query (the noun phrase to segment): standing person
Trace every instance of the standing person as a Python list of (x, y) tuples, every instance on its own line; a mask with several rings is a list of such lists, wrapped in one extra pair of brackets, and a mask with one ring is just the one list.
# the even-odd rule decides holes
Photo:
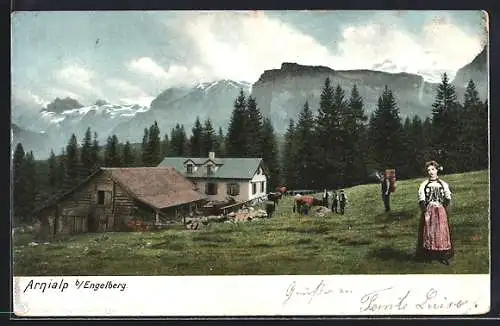
[(270, 219), (273, 215), (276, 209), (276, 202), (272, 200), (269, 200), (265, 202), (265, 207), (268, 219), (269, 217)]
[(332, 204), (331, 208), (332, 212), (337, 213), (338, 213), (338, 196), (336, 191), (334, 189), (332, 196)]
[(326, 207), (330, 206), (328, 205), (329, 203), (329, 198), (327, 189), (325, 187), (324, 191), (322, 200), (323, 200), (322, 206)]
[(428, 261), (435, 259), (446, 265), (449, 265), (449, 261), (454, 255), (449, 225), (447, 208), (451, 201), (451, 192), (447, 183), (438, 177), (439, 164), (435, 161), (429, 161), (424, 165), (428, 174), (428, 179), (421, 183), (418, 192), (419, 205), (422, 212), (420, 221), (416, 253), (417, 259)]
[(391, 211), (390, 210), (390, 193), (391, 195), (390, 187), (391, 189), (390, 179), (387, 171), (386, 170), (380, 178), (381, 184), (381, 193), (384, 204), (385, 210), (387, 212)]
[(339, 198), (340, 214), (343, 215), (345, 211), (345, 207), (347, 202), (347, 197), (343, 189), (341, 190), (340, 191)]

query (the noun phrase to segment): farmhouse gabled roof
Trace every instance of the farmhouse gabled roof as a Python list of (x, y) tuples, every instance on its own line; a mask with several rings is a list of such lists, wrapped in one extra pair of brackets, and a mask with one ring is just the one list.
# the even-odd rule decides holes
[[(212, 174), (208, 175), (204, 165), (209, 159), (208, 157), (201, 158), (183, 157), (165, 157), (157, 167), (172, 167), (181, 172), (185, 177), (192, 178), (230, 179), (240, 179), (247, 180), (252, 179), (258, 168), (261, 166), (267, 175), (267, 169), (266, 169), (262, 158), (216, 158), (212, 160), (218, 167)], [(185, 162), (189, 160), (195, 163), (198, 169), (192, 173), (187, 173)]]
[(130, 196), (143, 203), (155, 209), (161, 209), (176, 206), (206, 199), (206, 196), (195, 190), (195, 185), (183, 176), (181, 172), (172, 167), (140, 167), (136, 168), (101, 168), (72, 189), (55, 198), (48, 203), (35, 210), (35, 214), (47, 208), (52, 206), (77, 191), (90, 182), (99, 174), (103, 173), (107, 173), (111, 179), (121, 186)]

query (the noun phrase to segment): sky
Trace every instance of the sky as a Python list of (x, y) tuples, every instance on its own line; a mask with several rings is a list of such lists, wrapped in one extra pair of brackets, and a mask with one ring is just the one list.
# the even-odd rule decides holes
[(255, 82), (265, 70), (279, 68), (283, 62), (327, 66), (335, 70), (358, 69), (371, 69), (392, 72), (404, 72), (420, 74), (429, 82), (437, 82), (441, 73), (447, 72), (452, 79), (457, 70), (471, 61), (480, 52), (487, 41), (484, 12), (478, 11), (204, 11), (132, 11), (110, 12), (17, 12), (12, 17), (12, 51), (11, 66), (13, 102), (39, 109), (58, 97), (72, 97), (84, 105), (91, 105), (99, 98), (114, 104), (139, 104), (146, 105), (167, 87), (226, 79)]

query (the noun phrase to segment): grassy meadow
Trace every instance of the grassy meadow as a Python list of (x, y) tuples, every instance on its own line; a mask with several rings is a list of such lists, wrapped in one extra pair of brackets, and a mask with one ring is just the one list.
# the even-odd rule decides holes
[(302, 216), (292, 213), (292, 197), (281, 200), (277, 213), (273, 218), (239, 223), (213, 223), (198, 231), (181, 229), (139, 233), (108, 233), (79, 235), (46, 245), (28, 246), (32, 236), (26, 234), (13, 237), (14, 276), (99, 275), (220, 275), (355, 274), (489, 273), (489, 178), (487, 170), (469, 173), (441, 176), (450, 186), (454, 196), (449, 213), (455, 250), (455, 256), (448, 267), (437, 262), (423, 263), (414, 261), (413, 256), (417, 239), (419, 212), (417, 197), (418, 186), (423, 179), (398, 181), (397, 190), (391, 197), (392, 212), (385, 214), (378, 184), (363, 185), (345, 189), (349, 200), (345, 215), (331, 214), (321, 218), (314, 215)]

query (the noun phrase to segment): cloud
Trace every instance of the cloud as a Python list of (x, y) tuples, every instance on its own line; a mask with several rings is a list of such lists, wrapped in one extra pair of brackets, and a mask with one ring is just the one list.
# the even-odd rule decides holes
[(57, 72), (57, 77), (59, 81), (69, 84), (76, 87), (82, 88), (89, 91), (94, 91), (94, 87), (92, 83), (95, 76), (93, 72), (83, 67), (78, 64), (71, 64), (66, 66)]
[(175, 84), (188, 84), (200, 81), (206, 74), (200, 67), (196, 66), (189, 68), (183, 65), (172, 63), (166, 70), (149, 57), (140, 57), (132, 60), (126, 64), (127, 67), (130, 71), (148, 76), (156, 77), (156, 82), (163, 86)]
[[(423, 27), (421, 34), (411, 33), (400, 25), (397, 18), (390, 20), (379, 17), (368, 23), (347, 25), (342, 27), (340, 39), (328, 46), (320, 43), (312, 37), (277, 19), (270, 18), (261, 12), (244, 13), (224, 12), (211, 12), (183, 16), (184, 20), (175, 20), (183, 27), (175, 29), (191, 40), (197, 55), (197, 64), (200, 74), (206, 79), (228, 78), (255, 82), (264, 70), (278, 68), (284, 62), (295, 62), (308, 65), (325, 65), (337, 69), (373, 69), (379, 67), (395, 72), (421, 73), (427, 76), (447, 71), (452, 77), (458, 69), (471, 61), (474, 56), (481, 50), (482, 45), (479, 36), (468, 34), (446, 18), (430, 20)], [(166, 76), (168, 72), (164, 71), (162, 76)], [(384, 61), (392, 63), (383, 65)], [(187, 74), (190, 70), (185, 68)]]
[[(475, 35), (468, 35), (457, 26), (446, 20), (432, 20), (424, 25), (420, 35), (413, 35), (393, 25), (387, 25), (379, 23), (346, 27), (343, 33), (343, 39), (338, 45), (340, 65), (349, 69), (372, 68), (394, 72), (404, 72), (420, 74), (433, 77), (426, 77), (432, 81), (439, 81), (439, 74), (446, 71), (453, 78), (457, 70), (471, 61), (482, 49), (482, 40)], [(390, 61), (391, 65), (384, 64)]]
[(185, 20), (183, 28), (185, 35), (191, 39), (198, 53), (199, 63), (203, 72), (213, 78), (215, 77), (250, 81), (256, 81), (262, 72), (267, 69), (278, 68), (283, 61), (292, 61), (304, 64), (318, 64), (318, 62), (332, 61), (332, 57), (326, 47), (318, 43), (311, 37), (300, 32), (296, 29), (277, 20), (269, 18), (264, 13), (205, 13)]
[(106, 86), (110, 89), (111, 89), (120, 94), (126, 94), (134, 96), (145, 96), (146, 94), (140, 87), (133, 85), (130, 83), (124, 80), (115, 78), (111, 78), (111, 79), (106, 80)]

